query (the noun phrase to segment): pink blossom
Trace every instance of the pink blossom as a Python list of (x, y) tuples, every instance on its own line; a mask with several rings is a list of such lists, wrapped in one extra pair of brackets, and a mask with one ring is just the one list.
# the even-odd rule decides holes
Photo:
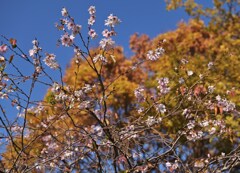
[(158, 48), (153, 51), (154, 50), (149, 50), (147, 53), (147, 58), (152, 61), (156, 61), (157, 60), (164, 54), (165, 50), (161, 47), (159, 48)]
[(70, 35), (67, 33), (65, 33), (61, 38), (62, 45), (68, 47), (72, 45), (73, 43), (73, 41), (75, 37), (72, 35), (68, 36)]
[(111, 49), (115, 43), (111, 38), (105, 38), (101, 40), (100, 43), (99, 42), (101, 48), (104, 49)]
[(0, 46), (0, 53), (5, 53), (6, 52), (8, 48), (6, 44), (4, 44)]
[(72, 22), (68, 22), (67, 25), (68, 30), (70, 30), (74, 28), (75, 24)]
[(109, 15), (107, 20), (105, 20), (105, 24), (106, 26), (115, 27), (115, 25), (119, 24), (121, 21), (118, 17), (113, 15), (114, 14), (111, 14)]
[(80, 25), (76, 25), (71, 29), (73, 30), (72, 35), (75, 36), (79, 33), (82, 28), (82, 26)]
[(107, 60), (105, 57), (99, 54), (93, 58), (93, 62), (96, 63), (99, 59), (103, 64), (107, 64), (108, 61)]
[(90, 16), (90, 18), (88, 19), (88, 23), (89, 25), (93, 25), (95, 22), (96, 17), (94, 15)]
[(97, 37), (97, 34), (94, 29), (90, 29), (88, 33), (89, 36), (93, 39)]
[(114, 31), (110, 31), (107, 29), (105, 29), (102, 33), (103, 36), (107, 38), (111, 36), (117, 35), (116, 34), (116, 32)]
[(136, 90), (135, 88), (134, 94), (138, 101), (139, 102), (144, 102), (145, 101), (144, 92), (144, 88), (140, 87), (139, 86)]
[(96, 12), (95, 6), (90, 6), (88, 10), (88, 11), (90, 15), (94, 15)]
[(34, 49), (30, 49), (29, 52), (29, 54), (32, 58), (36, 52), (37, 53)]
[(56, 56), (53, 54), (45, 54), (47, 55), (43, 61), (44, 61), (46, 65), (53, 69), (57, 69), (59, 66), (55, 59)]
[(158, 79), (158, 83), (159, 85), (160, 86), (156, 87), (160, 89), (160, 93), (164, 95), (168, 93), (170, 91), (170, 87), (168, 87), (169, 79), (165, 77), (166, 78), (162, 78)]

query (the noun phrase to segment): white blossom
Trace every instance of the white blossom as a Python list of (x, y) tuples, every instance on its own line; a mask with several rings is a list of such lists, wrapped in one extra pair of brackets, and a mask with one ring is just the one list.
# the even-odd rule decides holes
[(99, 42), (101, 43), (99, 43), (101, 48), (104, 49), (111, 49), (115, 43), (112, 39), (113, 38), (104, 38)]
[(109, 29), (104, 29), (106, 30), (103, 30), (102, 35), (107, 38), (112, 36), (116, 35), (116, 32), (112, 30), (112, 31), (107, 30)]
[(72, 30), (74, 31), (72, 33), (73, 35), (74, 36), (81, 31), (82, 27), (81, 25), (75, 25)]
[(213, 93), (215, 89), (215, 87), (213, 86), (208, 86), (208, 91), (209, 93)]
[(213, 65), (213, 62), (209, 62), (208, 65), (208, 69), (211, 69)]
[(166, 111), (166, 106), (163, 104), (160, 104), (156, 105), (156, 111), (163, 113), (167, 112)]
[(88, 35), (89, 35), (91, 39), (95, 39), (97, 36), (97, 34), (95, 30), (94, 29), (90, 29), (88, 33)]
[(168, 168), (172, 166), (173, 165), (169, 162), (166, 162), (166, 167)]
[(115, 27), (115, 25), (119, 24), (121, 21), (118, 17), (112, 14), (110, 14), (107, 19), (106, 21), (105, 19), (105, 24), (106, 26)]
[(187, 124), (187, 127), (189, 130), (194, 128), (195, 126), (195, 121), (193, 120), (191, 121)]
[(146, 121), (147, 126), (149, 126), (149, 127), (156, 123), (157, 122), (155, 118), (151, 116), (148, 116), (147, 120)]
[(48, 66), (53, 69), (57, 69), (59, 66), (59, 65), (55, 59), (57, 57), (53, 54), (46, 54), (46, 56), (44, 60), (43, 60), (47, 66)]
[(94, 15), (96, 13), (96, 9), (95, 6), (90, 6), (88, 10), (88, 11), (90, 15)]
[(145, 101), (144, 92), (144, 88), (142, 87), (137, 87), (139, 88), (135, 89), (134, 94), (138, 101), (138, 102), (142, 102)]
[(68, 13), (66, 8), (62, 8), (62, 11), (61, 12), (63, 17), (67, 17)]
[(152, 61), (156, 61), (157, 60), (164, 54), (165, 50), (161, 47), (159, 48), (158, 48), (153, 51), (154, 50), (149, 50), (147, 53), (147, 58)]
[(185, 65), (186, 64), (188, 63), (188, 60), (184, 59), (181, 59), (181, 63)]
[(5, 62), (5, 58), (2, 56), (0, 56), (0, 63), (3, 62)]
[(213, 127), (209, 130), (209, 134), (212, 135), (216, 132), (216, 128), (214, 127)]
[(190, 76), (194, 75), (193, 74), (193, 71), (189, 70), (188, 72), (187, 70), (187, 75)]
[(108, 61), (107, 60), (103, 55), (97, 54), (99, 55), (96, 55), (93, 59), (94, 64), (95, 63), (99, 60), (104, 64), (107, 64)]
[(169, 81), (170, 80), (166, 77), (158, 79), (158, 84), (160, 85), (156, 88), (159, 88), (161, 94), (165, 95), (166, 94), (170, 91), (170, 87), (168, 87)]
[(68, 47), (72, 45), (73, 43), (73, 41), (75, 37), (72, 35), (67, 34), (69, 33), (64, 33), (66, 34), (62, 35), (61, 39), (62, 45)]
[(180, 78), (179, 79), (179, 83), (182, 84), (185, 82), (184, 78), (182, 77)]
[(95, 22), (96, 17), (93, 15), (89, 17), (91, 18), (88, 19), (88, 25), (93, 25)]
[(219, 95), (217, 95), (216, 98), (217, 101), (220, 101), (221, 100), (221, 96)]

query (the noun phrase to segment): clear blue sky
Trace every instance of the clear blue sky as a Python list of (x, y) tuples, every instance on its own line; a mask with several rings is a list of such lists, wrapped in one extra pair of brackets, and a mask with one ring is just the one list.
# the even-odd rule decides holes
[[(111, 12), (116, 15), (123, 21), (116, 29), (118, 36), (114, 39), (118, 45), (122, 45), (124, 47), (126, 56), (131, 54), (129, 47), (129, 37), (136, 32), (142, 34), (144, 33), (148, 35), (152, 38), (162, 33), (175, 29), (180, 20), (188, 21), (189, 17), (182, 9), (168, 12), (165, 8), (166, 6), (164, 0), (147, 0), (149, 1), (141, 0), (1, 0), (0, 5), (0, 13), (1, 19), (0, 34), (17, 39), (18, 45), (27, 53), (32, 47), (32, 39), (37, 38), (40, 42), (41, 46), (45, 52), (54, 53), (57, 55), (57, 59), (64, 69), (73, 55), (73, 52), (70, 48), (56, 47), (56, 43), (62, 34), (54, 27), (54, 23), (59, 21), (61, 17), (61, 11), (62, 7), (66, 7), (77, 23), (83, 25), (83, 32), (87, 32), (87, 20), (89, 16), (88, 11), (87, 11), (90, 5), (96, 6), (97, 13), (96, 14), (97, 18), (94, 27), (98, 33), (100, 39), (101, 37), (101, 33), (104, 28), (104, 21)], [(37, 88), (37, 93), (35, 90), (34, 98), (42, 98), (47, 88)], [(208, 2), (204, 1), (205, 5), (209, 5), (212, 0), (208, 0)], [(98, 41), (92, 43), (93, 47), (98, 45)]]
[[(19, 44), (25, 49), (27, 50), (31, 48), (31, 41), (36, 37), (39, 39), (41, 44), (44, 49), (46, 48), (50, 51), (56, 51), (56, 41), (60, 36), (62, 34), (55, 29), (54, 24), (61, 16), (61, 11), (62, 7), (66, 7), (79, 24), (86, 28), (87, 19), (89, 15), (87, 10), (90, 5), (95, 5), (97, 10), (97, 17), (96, 24), (94, 27), (100, 34), (104, 27), (104, 21), (110, 13), (114, 13), (124, 22), (117, 28), (118, 36), (115, 40), (119, 45), (123, 45), (126, 50), (127, 55), (128, 53), (128, 44), (130, 35), (136, 32), (148, 34), (150, 37), (154, 37), (160, 33), (174, 29), (179, 21), (183, 19), (187, 21), (188, 17), (184, 11), (180, 10), (168, 12), (165, 9), (165, 4), (164, 0), (153, 0), (149, 1), (139, 0), (67, 0), (22, 0), (24, 1), (16, 0), (1, 0), (0, 12), (1, 18), (1, 22), (0, 33), (9, 37), (13, 37), (17, 39)], [(68, 62), (71, 55), (65, 53), (63, 58)], [(61, 47), (57, 52), (63, 49), (62, 48)], [(96, 41), (95, 45), (97, 45)]]

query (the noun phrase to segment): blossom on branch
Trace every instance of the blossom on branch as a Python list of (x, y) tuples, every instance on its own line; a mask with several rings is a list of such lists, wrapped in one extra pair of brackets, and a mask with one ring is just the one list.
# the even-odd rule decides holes
[(62, 45), (68, 47), (72, 45), (73, 43), (73, 41), (75, 37), (72, 35), (67, 34), (69, 33), (65, 33), (61, 38)]
[(5, 53), (6, 52), (8, 48), (6, 44), (4, 44), (0, 46), (0, 53)]
[(89, 35), (91, 39), (95, 39), (97, 36), (97, 34), (95, 30), (94, 29), (90, 29), (88, 33), (88, 35)]
[(106, 21), (105, 19), (105, 24), (106, 26), (115, 27), (115, 25), (118, 25), (121, 21), (118, 17), (112, 14), (110, 14), (107, 19)]
[(103, 49), (107, 49), (105, 50), (113, 48), (113, 45), (116, 43), (111, 39), (113, 38), (103, 38), (99, 43), (101, 48)]
[(147, 53), (147, 59), (151, 60), (152, 61), (156, 61), (157, 60), (164, 54), (165, 50), (161, 47), (159, 48), (158, 48), (153, 51), (154, 50), (149, 50)]
[(68, 16), (68, 12), (66, 8), (62, 8), (62, 11), (61, 12), (63, 17), (67, 17)]
[(55, 59), (57, 57), (53, 54), (48, 54), (47, 52), (45, 59), (43, 60), (47, 66), (48, 66), (53, 69), (55, 69), (59, 68), (59, 65)]

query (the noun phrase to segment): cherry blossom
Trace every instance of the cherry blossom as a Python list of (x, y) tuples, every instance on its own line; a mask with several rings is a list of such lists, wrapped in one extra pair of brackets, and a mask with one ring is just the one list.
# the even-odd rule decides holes
[(95, 6), (90, 6), (88, 10), (88, 11), (90, 15), (94, 15), (96, 13), (96, 9)]
[(72, 29), (72, 35), (75, 36), (81, 31), (82, 27), (81, 25), (74, 25)]
[(161, 113), (165, 113), (166, 111), (166, 106), (163, 104), (159, 104), (157, 105), (156, 106), (156, 111), (160, 112)]
[(93, 15), (89, 17), (91, 18), (88, 19), (88, 25), (93, 25), (95, 22), (96, 17)]
[(68, 12), (66, 8), (62, 8), (62, 11), (61, 12), (63, 17), (67, 17), (68, 16)]
[(95, 30), (94, 29), (90, 29), (88, 33), (89, 36), (93, 39), (95, 39), (97, 36), (97, 34)]
[(188, 72), (187, 70), (187, 75), (190, 76), (194, 75), (193, 74), (193, 71), (189, 70)]
[(169, 79), (165, 77), (163, 78), (161, 78), (157, 80), (159, 85), (160, 86), (156, 87), (160, 89), (160, 93), (164, 95), (168, 93), (170, 91), (170, 87), (168, 87), (169, 81)]
[(103, 36), (107, 38), (112, 36), (116, 35), (115, 31), (111, 30), (113, 31), (109, 31), (108, 29), (105, 29), (102, 33)]
[(107, 20), (105, 20), (105, 24), (106, 26), (115, 27), (115, 25), (118, 25), (121, 21), (118, 17), (112, 14), (109, 15)]
[(115, 43), (112, 39), (113, 38), (103, 38), (99, 43), (101, 48), (104, 49), (111, 49)]
[(213, 66), (214, 65), (213, 62), (209, 62), (208, 65), (208, 69), (211, 69)]
[(47, 66), (48, 66), (53, 69), (57, 69), (59, 66), (55, 59), (57, 57), (53, 54), (46, 54), (46, 56), (44, 60), (43, 60)]
[(108, 61), (107, 60), (103, 55), (98, 54), (98, 55), (93, 58), (93, 62), (96, 63), (99, 59), (103, 64), (107, 64)]
[(72, 35), (68, 36), (70, 35), (67, 33), (65, 33), (61, 38), (62, 45), (68, 47), (72, 45), (73, 43), (73, 41), (75, 37)]
[(8, 48), (6, 44), (4, 44), (0, 46), (0, 53), (5, 53), (6, 52)]
[(147, 59), (151, 60), (152, 61), (156, 61), (157, 60), (164, 54), (165, 50), (161, 47), (158, 48), (153, 51), (154, 50), (149, 50), (147, 53)]
[(5, 58), (2, 56), (0, 56), (0, 63), (5, 62)]
[(184, 78), (182, 77), (180, 78), (179, 79), (179, 83), (182, 84), (185, 82)]
[(139, 86), (136, 90), (135, 88), (134, 94), (137, 99), (138, 102), (142, 102), (145, 101), (144, 92), (144, 88), (140, 87)]

